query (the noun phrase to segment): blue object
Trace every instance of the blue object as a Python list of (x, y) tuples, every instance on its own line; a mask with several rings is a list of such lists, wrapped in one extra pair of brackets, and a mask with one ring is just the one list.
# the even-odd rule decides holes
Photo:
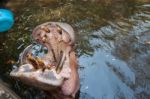
[(14, 17), (13, 12), (7, 9), (0, 9), (0, 32), (3, 32), (8, 30), (13, 26), (14, 22)]

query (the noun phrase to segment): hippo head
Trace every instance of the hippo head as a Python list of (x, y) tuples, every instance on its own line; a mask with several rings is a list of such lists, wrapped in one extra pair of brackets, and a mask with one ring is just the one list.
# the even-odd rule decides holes
[[(74, 44), (75, 40), (74, 32), (71, 26), (65, 23), (53, 22), (48, 22), (38, 26), (33, 30), (32, 34), (33, 38), (36, 43), (37, 44), (32, 44), (26, 47), (22, 53), (20, 55), (20, 59), (19, 57), (20, 62), (19, 67), (18, 67), (11, 71), (10, 75), (15, 78), (20, 80), (29, 85), (31, 85), (39, 88), (45, 90), (51, 90), (62, 85), (65, 78), (69, 78), (71, 73), (70, 64), (69, 54)], [(43, 48), (47, 49), (47, 52), (41, 55), (37, 55), (35, 47), (39, 45)]]

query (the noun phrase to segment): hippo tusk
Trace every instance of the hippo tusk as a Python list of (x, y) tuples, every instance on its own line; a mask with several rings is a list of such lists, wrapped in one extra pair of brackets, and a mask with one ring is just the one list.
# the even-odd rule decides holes
[(65, 61), (65, 57), (66, 59), (65, 54), (65, 52), (64, 54), (61, 50), (60, 55), (61, 57), (57, 65), (56, 69), (56, 73), (59, 74), (61, 71), (63, 67), (63, 65)]
[(32, 48), (33, 44), (30, 44), (30, 45), (26, 47), (22, 53), (20, 55), (20, 60), (19, 58), (21, 65), (22, 65), (26, 63), (26, 57), (30, 49)]

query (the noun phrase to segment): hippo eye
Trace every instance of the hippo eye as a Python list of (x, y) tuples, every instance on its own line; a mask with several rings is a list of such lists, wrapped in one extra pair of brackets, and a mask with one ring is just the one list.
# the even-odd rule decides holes
[(62, 30), (58, 27), (58, 29), (57, 29), (59, 34), (62, 34)]

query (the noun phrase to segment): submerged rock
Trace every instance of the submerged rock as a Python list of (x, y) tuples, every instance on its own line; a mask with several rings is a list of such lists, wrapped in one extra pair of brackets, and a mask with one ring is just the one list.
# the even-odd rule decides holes
[(0, 99), (22, 99), (20, 97), (15, 94), (15, 92), (13, 92), (1, 79), (0, 81)]

